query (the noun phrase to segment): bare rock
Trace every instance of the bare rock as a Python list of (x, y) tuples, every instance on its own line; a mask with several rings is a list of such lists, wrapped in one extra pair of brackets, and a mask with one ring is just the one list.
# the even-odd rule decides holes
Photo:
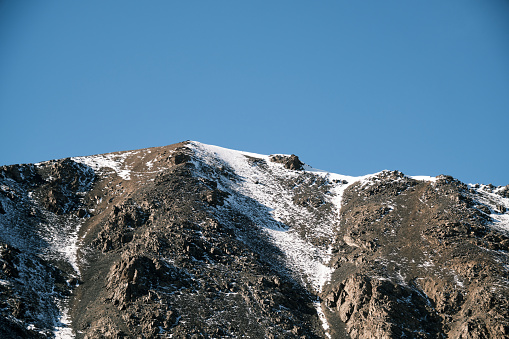
[(283, 164), (285, 168), (293, 170), (303, 170), (304, 162), (303, 164), (297, 156), (293, 154), (291, 156), (277, 155), (271, 155), (270, 157), (270, 161)]
[[(435, 314), (422, 295), (410, 287), (396, 284), (390, 281), (371, 278), (365, 275), (357, 274), (350, 277), (327, 295), (325, 299), (329, 307), (335, 307), (341, 320), (346, 323), (347, 329), (353, 338), (384, 338), (407, 337), (436, 338), (440, 332), (441, 325), (440, 320)], [(407, 301), (402, 303), (402, 299)]]
[(190, 162), (191, 158), (191, 154), (187, 148), (177, 148), (173, 154), (168, 158), (168, 161), (173, 165), (177, 165), (184, 164)]
[(120, 339), (127, 338), (124, 332), (120, 330), (118, 326), (111, 318), (107, 317), (102, 317), (90, 325), (85, 334), (84, 339), (103, 338)]
[(225, 198), (226, 198), (230, 195), (226, 192), (222, 191), (218, 189), (213, 189), (215, 190), (208, 190), (202, 193), (202, 200), (208, 203), (209, 205), (214, 206), (222, 206), (224, 203)]
[(134, 300), (148, 293), (151, 283), (157, 279), (158, 273), (153, 261), (147, 257), (143, 256), (137, 256), (133, 257), (125, 257), (119, 262), (111, 267), (108, 277), (108, 283), (107, 288), (112, 291), (111, 298), (115, 305), (125, 306), (129, 302)]

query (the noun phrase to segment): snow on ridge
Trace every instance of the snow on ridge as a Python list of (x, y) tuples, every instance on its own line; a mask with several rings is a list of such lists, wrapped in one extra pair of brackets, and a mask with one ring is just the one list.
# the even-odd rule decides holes
[(95, 171), (99, 171), (104, 168), (110, 168), (114, 170), (117, 174), (125, 180), (131, 180), (131, 170), (125, 166), (125, 162), (126, 158), (133, 154), (135, 151), (126, 151), (128, 152), (117, 153), (113, 153), (94, 155), (90, 156), (76, 157), (70, 158), (76, 162), (81, 163), (90, 167)]
[(420, 181), (424, 181), (435, 182), (437, 181), (437, 177), (427, 176), (421, 175), (419, 176), (408, 176), (411, 178)]

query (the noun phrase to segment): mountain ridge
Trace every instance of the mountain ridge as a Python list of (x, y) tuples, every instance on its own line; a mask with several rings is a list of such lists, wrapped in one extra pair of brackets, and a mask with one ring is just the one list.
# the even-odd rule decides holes
[[(8, 334), (19, 333), (29, 337), (123, 338), (146, 337), (310, 337), (451, 337), (460, 338), (501, 337), (509, 334), (507, 318), (507, 273), (509, 187), (468, 186), (448, 176), (410, 178), (394, 170), (361, 177), (346, 176), (312, 169), (293, 155), (259, 155), (190, 141), (168, 146), (49, 161), (33, 165), (1, 166), (0, 240), (4, 245), (1, 297), (6, 306), (1, 316)], [(40, 266), (38, 277), (50, 274), (50, 284), (38, 284), (53, 291), (23, 295), (21, 286), (36, 284), (15, 276), (14, 271), (23, 272), (21, 254)], [(18, 304), (29, 304), (28, 311), (19, 310)]]

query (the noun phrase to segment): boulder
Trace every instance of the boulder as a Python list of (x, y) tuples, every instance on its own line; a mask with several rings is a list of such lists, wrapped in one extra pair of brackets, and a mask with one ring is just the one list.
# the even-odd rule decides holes
[(293, 154), (289, 156), (281, 155), (272, 155), (269, 157), (270, 161), (283, 164), (285, 168), (292, 170), (303, 170), (304, 163), (300, 161), (300, 159), (295, 155)]

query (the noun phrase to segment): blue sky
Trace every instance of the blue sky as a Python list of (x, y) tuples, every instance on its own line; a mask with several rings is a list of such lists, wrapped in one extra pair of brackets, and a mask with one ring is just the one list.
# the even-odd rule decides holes
[(449, 174), (464, 181), (509, 185), (509, 2), (501, 0), (397, 1), (171, 1), (167, 0), (135, 1), (30, 1), (0, 0), (0, 164), (29, 163), (58, 158), (166, 145), (185, 140), (195, 140), (224, 147), (265, 154), (294, 153), (312, 167), (349, 175), (362, 175), (386, 169), (400, 170), (409, 175), (428, 175)]

